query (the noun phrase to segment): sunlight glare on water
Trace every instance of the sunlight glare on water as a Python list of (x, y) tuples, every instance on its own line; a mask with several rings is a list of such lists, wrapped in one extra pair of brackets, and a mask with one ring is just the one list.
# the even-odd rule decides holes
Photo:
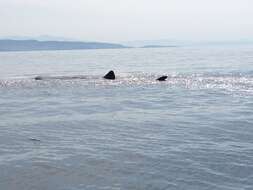
[[(249, 190), (253, 188), (253, 57), (251, 46), (219, 47), (186, 47), (143, 49), (64, 51), (18, 52), (0, 52), (0, 189), (52, 190), (115, 189), (168, 189), (172, 190), (189, 189)], [(108, 70), (114, 70), (117, 77), (115, 81), (108, 81), (102, 78)], [(168, 75), (167, 81), (161, 82), (154, 80), (161, 75)], [(35, 76), (42, 76), (45, 80), (35, 81)]]

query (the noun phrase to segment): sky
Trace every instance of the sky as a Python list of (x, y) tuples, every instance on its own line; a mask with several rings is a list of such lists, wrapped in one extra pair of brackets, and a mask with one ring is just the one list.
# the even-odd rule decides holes
[(204, 40), (212, 41), (221, 40), (223, 41), (230, 40), (253, 39), (253, 0), (0, 0), (0, 36), (29, 36), (50, 35), (89, 41), (105, 41), (118, 42), (123, 41), (146, 40), (168, 39), (177, 40), (195, 40), (199, 41)]

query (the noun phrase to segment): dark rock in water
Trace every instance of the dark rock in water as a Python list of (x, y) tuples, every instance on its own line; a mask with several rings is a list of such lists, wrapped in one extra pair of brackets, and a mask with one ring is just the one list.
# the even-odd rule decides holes
[(35, 76), (35, 80), (42, 80), (42, 77), (41, 76), (37, 76), (36, 78)]
[(167, 76), (163, 76), (158, 78), (155, 80), (162, 81), (167, 81), (165, 80), (169, 77)]
[(114, 80), (115, 80), (115, 76), (114, 71), (112, 71), (112, 70), (108, 72), (104, 77), (105, 79)]

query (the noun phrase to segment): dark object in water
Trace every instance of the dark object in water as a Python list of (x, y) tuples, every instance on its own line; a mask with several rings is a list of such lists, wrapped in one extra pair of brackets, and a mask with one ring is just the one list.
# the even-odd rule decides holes
[(85, 76), (79, 75), (81, 76), (51, 76), (53, 77), (49, 76), (43, 77), (42, 76), (38, 76), (33, 79), (38, 80), (68, 80), (83, 79), (87, 79), (87, 77)]
[(115, 76), (114, 71), (112, 71), (112, 70), (108, 72), (104, 77), (105, 79), (114, 80), (115, 80)]
[(163, 76), (158, 78), (155, 80), (162, 81), (167, 81), (165, 80), (169, 77), (167, 76)]
[(30, 141), (38, 142), (42, 141), (41, 140), (34, 138), (29, 138)]
[(42, 80), (42, 77), (41, 76), (37, 76), (36, 75), (35, 80)]

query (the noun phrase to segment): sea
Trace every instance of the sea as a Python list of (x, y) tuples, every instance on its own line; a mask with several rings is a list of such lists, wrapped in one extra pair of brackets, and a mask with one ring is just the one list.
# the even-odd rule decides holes
[[(0, 52), (0, 190), (7, 190), (253, 190), (253, 45), (211, 45), (209, 46), (193, 46), (158, 48), (139, 48), (96, 50), (6, 52)], [(116, 80), (107, 80), (102, 77), (111, 69), (116, 73)], [(168, 75), (167, 81), (159, 81), (155, 79), (163, 75)], [(35, 80), (35, 76), (41, 76), (44, 80)]]

